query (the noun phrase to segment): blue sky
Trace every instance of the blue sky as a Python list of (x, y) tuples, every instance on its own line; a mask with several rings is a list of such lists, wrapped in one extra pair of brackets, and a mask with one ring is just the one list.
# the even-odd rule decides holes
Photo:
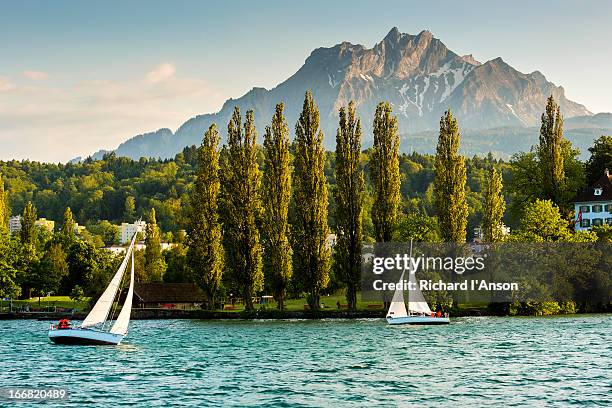
[(482, 62), (499, 56), (522, 72), (541, 71), (550, 80), (564, 87), (569, 98), (584, 104), (593, 112), (612, 111), (611, 45), (612, 41), (612, 1), (389, 1), (311, 2), (249, 1), (216, 2), (198, 1), (34, 1), (14, 2), (0, 0), (0, 159), (25, 158), (57, 161), (88, 154), (100, 148), (112, 148), (133, 135), (163, 127), (175, 129), (185, 120), (196, 114), (216, 111), (227, 98), (240, 96), (254, 86), (273, 87), (295, 72), (314, 48), (346, 41), (373, 46), (395, 25), (403, 32), (415, 34), (426, 28), (458, 54), (472, 54)]

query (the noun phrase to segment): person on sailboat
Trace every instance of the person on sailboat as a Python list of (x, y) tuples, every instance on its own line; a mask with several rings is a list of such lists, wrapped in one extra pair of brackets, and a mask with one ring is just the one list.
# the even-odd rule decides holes
[(69, 329), (71, 325), (68, 319), (62, 319), (58, 322), (57, 329), (60, 330), (65, 329)]

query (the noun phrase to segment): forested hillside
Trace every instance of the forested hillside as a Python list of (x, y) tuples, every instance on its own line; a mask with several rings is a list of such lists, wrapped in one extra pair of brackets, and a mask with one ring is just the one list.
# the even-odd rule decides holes
[[(123, 157), (117, 157), (112, 153), (108, 154), (101, 160), (86, 160), (80, 163), (57, 164), (22, 161), (0, 162), (0, 170), (8, 192), (11, 214), (21, 214), (27, 202), (31, 200), (38, 211), (37, 215), (60, 223), (66, 206), (71, 208), (75, 219), (80, 225), (89, 226), (97, 224), (103, 219), (115, 224), (145, 217), (150, 208), (155, 207), (159, 227), (165, 232), (176, 232), (184, 227), (184, 211), (194, 179), (197, 150), (195, 146), (185, 148), (171, 160), (156, 160), (143, 158), (138, 161)], [(433, 212), (432, 191), (434, 156), (413, 153), (400, 155), (401, 187), (403, 203), (406, 211), (419, 210), (429, 214)], [(481, 216), (480, 212), (483, 200), (482, 191), (488, 167), (494, 164), (507, 178), (510, 175), (508, 163), (489, 157), (466, 158), (468, 197), (470, 208), (470, 226), (476, 226)], [(328, 151), (325, 170), (330, 186), (334, 185), (334, 153)], [(366, 237), (372, 237), (371, 222), (368, 211), (365, 215)], [(362, 155), (362, 165), (367, 168), (371, 150), (365, 150)], [(333, 226), (333, 196), (330, 197), (329, 223)], [(366, 176), (366, 188), (372, 189)], [(263, 157), (260, 153), (260, 166), (263, 165)]]

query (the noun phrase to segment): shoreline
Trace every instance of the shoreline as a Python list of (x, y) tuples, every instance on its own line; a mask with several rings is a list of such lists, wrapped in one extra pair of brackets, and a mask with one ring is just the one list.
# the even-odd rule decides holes
[[(308, 311), (296, 311), (262, 310), (234, 312), (198, 310), (138, 309), (133, 309), (131, 320), (154, 320), (173, 319), (196, 320), (251, 320), (262, 319), (275, 320), (296, 319), (303, 320), (385, 318), (387, 312), (383, 310), (360, 310), (356, 311), (338, 310), (325, 310), (316, 312)], [(65, 317), (71, 320), (83, 320), (87, 314), (81, 312), (72, 314), (62, 313), (30, 312), (1, 312), (0, 320), (28, 320), (55, 321)], [(451, 317), (502, 317), (507, 315), (490, 313), (479, 309), (467, 309), (456, 313), (451, 313)], [(603, 311), (599, 313), (592, 312), (573, 314), (574, 315), (605, 314), (610, 312)], [(567, 316), (569, 315), (552, 315), (548, 316), (511, 316), (514, 317), (536, 317)]]
[[(265, 319), (277, 320), (286, 319), (297, 319), (312, 320), (328, 318), (353, 319), (366, 318), (384, 318), (387, 312), (382, 310), (370, 311), (322, 311), (318, 312), (298, 311), (258, 310), (248, 312), (244, 311), (238, 312), (195, 310), (138, 309), (132, 310), (131, 320), (185, 319), (186, 320), (242, 320)], [(62, 318), (67, 318), (71, 320), (83, 320), (87, 314), (79, 312), (74, 314), (66, 313), (24, 312), (20, 312), (6, 313), (0, 313), (0, 320), (29, 320), (33, 319), (42, 320), (58, 320)]]
[[(280, 311), (275, 309), (233, 312), (198, 310), (178, 310), (156, 309), (132, 309), (131, 320), (183, 319), (192, 320), (243, 320), (266, 319), (274, 320), (293, 319), (313, 320), (322, 319), (351, 319), (374, 318), (384, 318), (387, 310), (360, 310), (356, 311), (340, 310), (325, 310), (316, 312), (310, 311)], [(79, 312), (71, 314), (67, 313), (39, 312), (5, 312), (0, 314), (0, 320), (36, 319), (41, 320), (58, 320), (62, 318), (67, 318), (71, 320), (83, 320), (87, 314)], [(483, 313), (470, 313), (461, 315), (482, 316)]]

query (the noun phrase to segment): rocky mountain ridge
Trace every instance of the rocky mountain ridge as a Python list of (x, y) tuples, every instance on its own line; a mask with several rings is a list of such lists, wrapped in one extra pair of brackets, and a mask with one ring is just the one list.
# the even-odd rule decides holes
[(301, 109), (305, 91), (311, 89), (321, 112), (321, 126), (325, 134), (326, 148), (333, 148), (339, 108), (354, 99), (364, 127), (364, 146), (371, 144), (371, 128), (376, 105), (383, 99), (391, 103), (398, 118), (400, 132), (405, 135), (436, 130), (442, 113), (450, 108), (458, 118), (462, 129), (480, 131), (493, 128), (529, 128), (538, 125), (548, 96), (553, 95), (560, 105), (565, 118), (582, 117), (587, 123), (592, 115), (584, 106), (566, 98), (562, 87), (547, 81), (544, 75), (537, 71), (527, 74), (519, 72), (500, 58), (480, 63), (471, 55), (460, 56), (449, 49), (429, 31), (423, 31), (416, 35), (404, 34), (394, 27), (382, 40), (370, 48), (345, 42), (333, 46), (315, 49), (296, 73), (272, 89), (254, 88), (238, 99), (228, 99), (219, 112), (200, 115), (189, 119), (174, 132), (164, 129), (136, 136), (123, 143), (115, 150), (117, 154), (134, 158), (143, 156), (164, 158), (173, 156), (185, 146), (200, 143), (203, 134), (210, 124), (217, 123), (223, 133), (235, 105), (239, 106), (243, 113), (249, 108), (255, 111), (256, 124), (260, 137), (273, 114), (276, 102), (285, 102), (287, 123), (293, 128)]

